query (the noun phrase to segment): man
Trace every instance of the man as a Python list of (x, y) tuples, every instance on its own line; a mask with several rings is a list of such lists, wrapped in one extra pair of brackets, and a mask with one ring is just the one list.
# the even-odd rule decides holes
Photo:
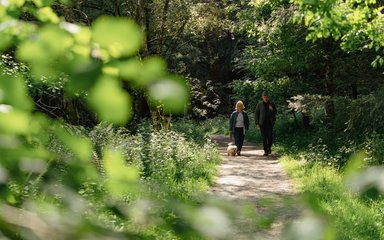
[(256, 127), (260, 129), (262, 137), (264, 150), (264, 156), (268, 156), (271, 152), (272, 140), (272, 132), (276, 117), (277, 110), (275, 106), (276, 105), (271, 102), (270, 102), (268, 94), (264, 91), (262, 94), (262, 101), (258, 103), (256, 107), (255, 118)]

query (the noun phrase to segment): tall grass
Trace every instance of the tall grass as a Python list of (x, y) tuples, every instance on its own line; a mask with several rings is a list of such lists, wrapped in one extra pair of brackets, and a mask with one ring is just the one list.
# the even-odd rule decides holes
[(313, 164), (304, 161), (300, 161), (295, 157), (287, 155), (281, 159), (289, 175), (295, 183), (308, 207), (319, 216), (328, 221), (328, 225), (336, 232), (336, 239), (383, 239), (384, 235), (383, 212), (384, 200), (372, 201), (362, 198), (352, 193), (345, 187), (343, 175), (332, 167), (322, 165), (317, 163)]

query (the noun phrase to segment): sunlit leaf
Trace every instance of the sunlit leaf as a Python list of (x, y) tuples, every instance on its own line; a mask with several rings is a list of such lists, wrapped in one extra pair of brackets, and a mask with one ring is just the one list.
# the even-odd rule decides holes
[(68, 48), (73, 45), (73, 40), (69, 34), (65, 31), (56, 26), (50, 25), (42, 28), (36, 37), (35, 36), (27, 41), (23, 42), (20, 46), (17, 52), (20, 59), (24, 61), (29, 62), (33, 64), (40, 63), (49, 63), (58, 58), (63, 56), (68, 52)]
[(3, 103), (11, 105), (16, 108), (18, 109), (27, 110), (31, 110), (33, 107), (32, 101), (29, 97), (25, 86), (25, 82), (20, 78), (16, 78), (8, 76), (3, 76), (1, 77), (0, 78), (0, 103)]
[(85, 162), (89, 162), (92, 152), (92, 145), (91, 141), (87, 138), (85, 138), (80, 136), (76, 136), (71, 134), (66, 130), (62, 127), (58, 126), (57, 128), (56, 126), (56, 133), (58, 137), (74, 154), (77, 158)]
[(116, 58), (126, 56), (133, 55), (137, 53), (143, 42), (143, 34), (139, 26), (132, 20), (121, 18), (114, 18), (105, 16), (97, 19), (94, 23), (92, 27), (93, 39), (95, 43), (99, 44), (101, 48), (107, 49), (110, 55)]
[(7, 1), (3, 1), (5, 2), (1, 4), (4, 5), (2, 4), (6, 5), (7, 3), (10, 4), (15, 5), (19, 7), (23, 6), (25, 2), (25, 0), (5, 0)]
[(49, 6), (55, 1), (53, 0), (33, 0), (33, 1), (37, 7), (42, 7)]
[(56, 14), (52, 9), (53, 8), (47, 7), (43, 7), (45, 8), (40, 8), (37, 12), (37, 17), (40, 21), (45, 22), (49, 22), (54, 23), (56, 24), (60, 22), (60, 20), (58, 16)]
[(91, 90), (89, 94), (88, 101), (90, 105), (97, 113), (99, 118), (105, 121), (120, 124), (126, 123), (129, 118), (131, 114), (131, 101), (130, 97), (127, 92), (123, 91), (118, 81), (111, 77), (103, 76), (98, 80), (96, 84)]
[(157, 81), (160, 79), (165, 77), (167, 73), (167, 66), (164, 60), (158, 57), (149, 57), (142, 61), (138, 60), (140, 59), (134, 58), (129, 60), (113, 62), (106, 66), (114, 69), (114, 75), (117, 74), (125, 80), (129, 81), (138, 87), (142, 88), (146, 87), (152, 83)]
[(171, 76), (167, 79), (163, 79), (153, 84), (149, 87), (148, 92), (150, 98), (155, 105), (162, 105), (166, 111), (175, 112), (180, 112), (184, 111), (189, 99), (189, 90), (184, 80), (177, 77)]
[(120, 197), (129, 192), (136, 191), (136, 190), (132, 184), (138, 180), (139, 176), (139, 172), (135, 167), (126, 165), (123, 157), (121, 153), (117, 151), (107, 150), (104, 154), (104, 162), (105, 170), (108, 176), (107, 187), (112, 195), (117, 196), (115, 197)]
[(79, 31), (74, 34), (76, 42), (80, 44), (84, 44), (85, 45), (90, 43), (92, 36), (92, 34), (89, 28), (82, 27), (78, 27), (80, 28)]
[(362, 152), (360, 152), (353, 155), (348, 162), (346, 167), (344, 171), (344, 175), (347, 176), (359, 172), (363, 169), (365, 165), (364, 160), (366, 157), (366, 155)]
[(166, 75), (167, 71), (167, 66), (166, 62), (162, 59), (158, 57), (152, 57), (145, 59), (143, 62), (143, 70), (140, 77), (138, 84), (144, 86), (146, 86), (160, 79)]
[(132, 83), (136, 83), (138, 82), (143, 71), (143, 66), (142, 62), (138, 59), (134, 58), (126, 61), (116, 62), (111, 66), (117, 69), (119, 74), (124, 80), (128, 80), (134, 82)]
[(57, 63), (60, 59), (61, 62), (65, 57), (65, 55), (69, 53), (69, 48), (73, 45), (73, 40), (69, 34), (69, 33), (62, 29), (57, 26), (49, 25), (42, 28), (36, 36), (32, 36), (27, 40), (20, 44), (16, 54), (19, 59), (24, 62), (30, 63), (32, 67), (32, 72), (37, 75), (37, 79), (39, 79), (39, 76), (54, 77), (58, 75), (58, 67)]
[(4, 34), (0, 32), (0, 40), (1, 38), (0, 45), (0, 52), (6, 49), (10, 46), (11, 46), (11, 45), (13, 41), (12, 42), (12, 37), (6, 34)]
[(27, 134), (29, 131), (29, 127), (30, 117), (27, 113), (15, 110), (12, 110), (8, 112), (1, 112), (0, 110), (0, 133), (19, 134)]

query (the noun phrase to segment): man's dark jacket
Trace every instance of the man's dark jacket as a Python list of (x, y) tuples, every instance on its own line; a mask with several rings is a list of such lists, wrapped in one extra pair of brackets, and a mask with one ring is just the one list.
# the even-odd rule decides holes
[(270, 111), (269, 116), (269, 120), (272, 125), (274, 125), (276, 119), (276, 115), (277, 111), (275, 104), (271, 102), (268, 102), (268, 104), (272, 106), (273, 110), (273, 111), (268, 110), (270, 109), (265, 109), (264, 102), (262, 101), (257, 104), (255, 114), (255, 121), (256, 125), (260, 125), (261, 126), (265, 123), (266, 119), (266, 111)]

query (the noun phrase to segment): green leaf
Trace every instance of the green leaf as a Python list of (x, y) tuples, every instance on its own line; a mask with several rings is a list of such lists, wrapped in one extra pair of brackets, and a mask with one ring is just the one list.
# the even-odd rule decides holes
[(135, 184), (139, 178), (139, 173), (138, 169), (133, 166), (126, 165), (125, 161), (121, 153), (117, 151), (107, 150), (104, 154), (104, 165), (106, 173), (108, 177), (106, 184), (109, 191), (115, 197), (119, 198), (123, 196), (128, 193), (137, 191), (137, 185)]
[(153, 104), (159, 106), (159, 105), (163, 106), (165, 111), (174, 112), (182, 112), (184, 111), (189, 99), (189, 90), (186, 84), (186, 81), (177, 76), (169, 76), (169, 77), (161, 80), (149, 86), (148, 93), (151, 100)]
[(97, 82), (95, 86), (91, 90), (88, 99), (90, 105), (96, 112), (101, 120), (105, 121), (119, 124), (123, 124), (127, 122), (131, 114), (131, 101), (130, 96), (126, 92), (122, 90), (117, 79), (107, 76), (102, 76)]
[(33, 1), (37, 7), (40, 7), (38, 8), (43, 7), (50, 6), (54, 1), (55, 0), (33, 0)]
[(349, 160), (346, 167), (345, 168), (344, 172), (344, 176), (347, 177), (352, 174), (355, 174), (359, 172), (364, 168), (366, 164), (365, 165), (364, 159), (366, 158), (366, 154), (364, 152), (361, 152), (354, 154)]
[(90, 89), (94, 84), (98, 78), (101, 74), (101, 66), (102, 66), (101, 62), (89, 58), (77, 57), (72, 60), (63, 66), (63, 70), (69, 75), (69, 80), (70, 80), (66, 86), (66, 89), (69, 94), (72, 95), (81, 91), (85, 91)]
[(5, 105), (0, 105), (0, 133), (13, 134), (24, 134), (22, 135), (28, 134), (29, 130), (30, 115), (28, 113), (20, 111), (14, 110), (9, 106)]
[(107, 50), (111, 56), (116, 58), (133, 55), (137, 53), (143, 42), (143, 35), (142, 31), (138, 25), (132, 20), (121, 18), (116, 18), (104, 16), (97, 19), (94, 23), (92, 27), (93, 37), (94, 42), (100, 45), (100, 47)]
[(31, 64), (32, 72), (37, 75), (36, 77), (38, 80), (40, 76), (53, 77), (58, 75), (58, 71), (59, 66), (58, 62), (63, 60), (67, 57), (65, 56), (70, 53), (70, 48), (73, 44), (73, 40), (69, 33), (62, 29), (57, 26), (51, 25), (47, 25), (40, 30), (37, 35), (31, 37), (25, 41), (20, 44), (17, 50), (16, 54), (19, 60), (26, 62)]
[(7, 4), (7, 2), (10, 4), (15, 5), (18, 7), (20, 7), (24, 5), (25, 4), (25, 0), (8, 0), (8, 1), (4, 1), (6, 2), (5, 4)]
[[(0, 40), (1, 38), (0, 45), (0, 52), (4, 51), (6, 49), (11, 46), (13, 42), (13, 38), (10, 35), (6, 34), (0, 32)], [(1, 23), (0, 26), (1, 28)]]
[(23, 42), (20, 46), (17, 52), (17, 56), (22, 60), (33, 64), (50, 63), (54, 60), (62, 57), (67, 54), (69, 49), (73, 44), (73, 40), (69, 34), (65, 31), (57, 26), (49, 25), (42, 28), (39, 32), (37, 36), (33, 36), (28, 40)]
[(33, 106), (32, 101), (29, 97), (26, 88), (24, 80), (20, 78), (7, 76), (1, 76), (0, 79), (0, 103), (12, 105), (14, 108), (22, 110), (28, 110), (26, 111), (32, 110)]
[(60, 18), (57, 15), (53, 10), (52, 8), (48, 7), (43, 7), (45, 8), (40, 8), (37, 12), (37, 17), (40, 21), (45, 22), (49, 22), (57, 24), (60, 22)]
[(167, 73), (167, 65), (165, 61), (159, 57), (148, 57), (142, 62), (136, 58), (125, 61), (112, 64), (111, 66), (116, 68), (120, 77), (121, 77), (125, 80), (132, 82), (136, 86), (140, 88), (144, 88), (157, 81), (160, 79), (165, 77)]
[(143, 71), (143, 65), (141, 61), (138, 59), (134, 58), (126, 61), (116, 62), (109, 65), (110, 67), (115, 68), (119, 75), (121, 77), (125, 80), (135, 83), (139, 82), (140, 76)]
[(140, 86), (147, 86), (152, 83), (164, 77), (167, 73), (167, 65), (165, 61), (159, 57), (149, 57), (143, 61), (143, 70), (140, 77), (139, 82), (136, 83)]
[(72, 135), (66, 130), (62, 127), (61, 126), (57, 126), (55, 130), (58, 137), (74, 154), (76, 157), (82, 161), (87, 162), (91, 159), (92, 149), (92, 144), (90, 140), (84, 137)]

